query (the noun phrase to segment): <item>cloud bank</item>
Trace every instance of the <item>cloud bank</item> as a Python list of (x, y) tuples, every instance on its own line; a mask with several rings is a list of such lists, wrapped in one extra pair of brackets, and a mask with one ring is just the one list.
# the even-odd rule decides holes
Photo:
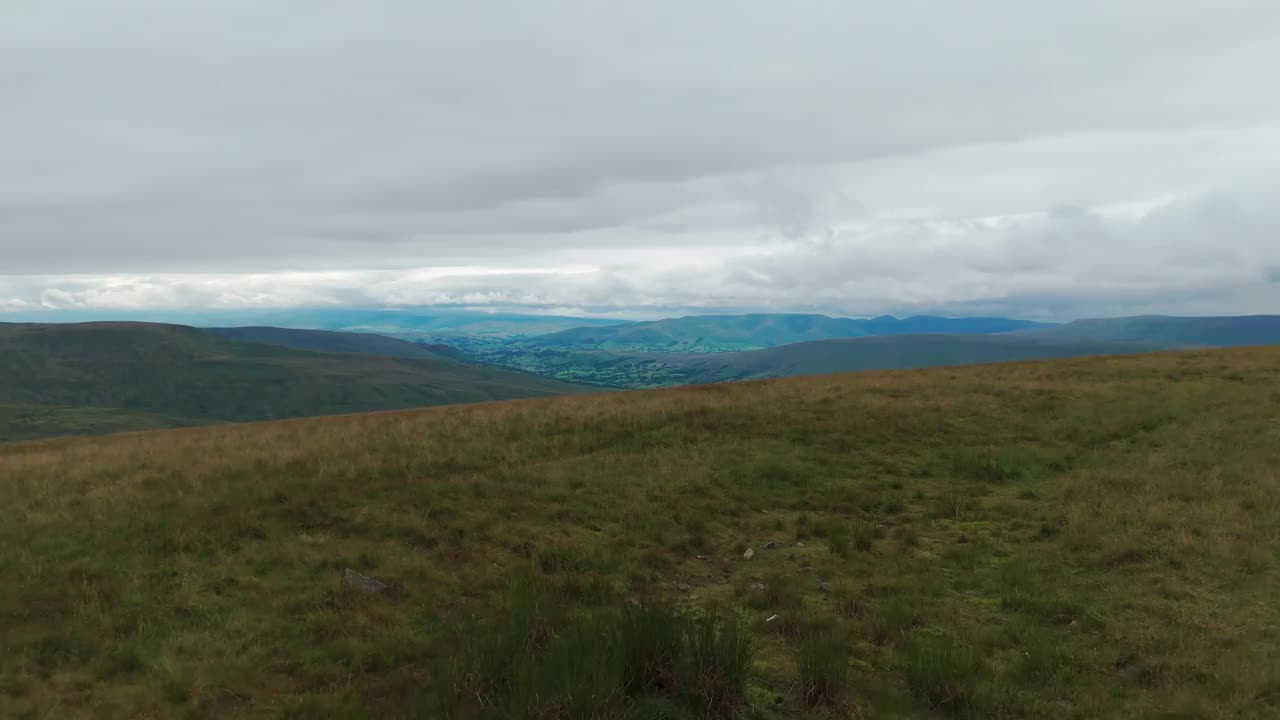
[(1004, 0), (957, 4), (654, 2), (626, 8), (583, 2), (437, 4), (391, 0), (372, 8), (325, 0), (199, 4), (21, 0), (0, 12), (0, 310), (443, 304), (639, 315), (706, 309), (797, 310), (859, 315), (887, 312), (997, 313), (1052, 319), (1141, 312), (1238, 313), (1280, 310), (1280, 95), (1271, 90), (1266, 68), (1280, 66), (1280, 7), (1254, 1), (1033, 4)]

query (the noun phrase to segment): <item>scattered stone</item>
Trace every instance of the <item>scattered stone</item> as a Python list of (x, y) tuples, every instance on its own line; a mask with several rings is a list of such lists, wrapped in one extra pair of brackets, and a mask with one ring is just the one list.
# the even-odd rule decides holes
[(753, 548), (749, 548), (743, 553), (743, 558), (749, 560), (753, 558), (755, 554)]
[(795, 561), (797, 557), (795, 553), (793, 552), (788, 554), (788, 560), (793, 561)]
[(344, 586), (365, 592), (372, 593), (379, 593), (388, 589), (389, 585), (373, 578), (359, 574), (350, 568), (347, 568), (343, 571), (342, 582)]
[(696, 559), (704, 561), (708, 561), (709, 557), (705, 555), (695, 555)]
[(769, 541), (765, 546), (765, 550), (773, 550), (777, 548), (778, 544), (773, 541)]
[(795, 543), (795, 547), (801, 548), (805, 548), (805, 543), (802, 541), (798, 541)]
[(818, 588), (819, 592), (826, 594), (830, 591), (830, 587), (829, 583), (824, 580), (820, 580), (818, 584)]
[(688, 583), (680, 582), (676, 584), (676, 589), (681, 592), (690, 592), (693, 590), (693, 586)]
[(777, 619), (780, 615), (775, 614), (766, 619), (765, 623), (770, 623)]
[(757, 582), (750, 585), (750, 589), (754, 591), (764, 591), (767, 587), (762, 583)]

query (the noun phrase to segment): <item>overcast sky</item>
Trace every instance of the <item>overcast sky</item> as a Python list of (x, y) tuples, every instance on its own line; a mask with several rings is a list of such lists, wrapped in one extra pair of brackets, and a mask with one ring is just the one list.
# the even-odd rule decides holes
[(635, 3), (545, 0), (207, 0), (0, 0), (0, 310), (442, 304), (645, 317), (709, 309), (892, 313), (1000, 314), (1051, 319), (1158, 312), (1190, 314), (1280, 312), (1280, 4), (1274, 0), (874, 1), (651, 0)]

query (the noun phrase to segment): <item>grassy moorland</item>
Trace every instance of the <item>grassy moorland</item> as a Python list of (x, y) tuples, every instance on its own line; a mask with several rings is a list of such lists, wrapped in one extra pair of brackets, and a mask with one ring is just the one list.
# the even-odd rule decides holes
[[(1260, 718), (1280, 715), (1280, 350), (1251, 348), (806, 378), (161, 432), (0, 446), (0, 717), (537, 718), (849, 717)], [(341, 582), (348, 567), (387, 585), (368, 594)]]

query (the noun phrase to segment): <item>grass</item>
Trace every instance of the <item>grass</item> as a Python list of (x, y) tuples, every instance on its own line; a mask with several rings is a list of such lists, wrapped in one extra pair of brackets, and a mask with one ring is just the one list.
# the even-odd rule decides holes
[(449, 680), (436, 709), (440, 717), (623, 718), (638, 704), (661, 705), (683, 718), (736, 718), (743, 699), (751, 650), (750, 640), (737, 617), (708, 613), (698, 614), (669, 605), (650, 602), (628, 603), (578, 614), (555, 613), (547, 607), (555, 602), (554, 596), (522, 582), (512, 594), (505, 618), (494, 626), (469, 626), (453, 640), (463, 648), (455, 664), (440, 674)]
[(821, 636), (804, 639), (797, 650), (797, 666), (798, 686), (805, 705), (809, 707), (827, 706), (844, 715), (853, 715), (856, 709), (847, 695), (849, 684), (851, 652), (848, 643), (837, 637)]
[[(543, 712), (549, 717), (680, 718), (720, 715), (767, 720), (857, 712), (875, 718), (1275, 717), (1280, 711), (1280, 557), (1280, 348), (1255, 348), (824, 377), (14, 444), (0, 447), (0, 718), (436, 718)], [(366, 596), (340, 584), (346, 567), (388, 583), (388, 591)]]

